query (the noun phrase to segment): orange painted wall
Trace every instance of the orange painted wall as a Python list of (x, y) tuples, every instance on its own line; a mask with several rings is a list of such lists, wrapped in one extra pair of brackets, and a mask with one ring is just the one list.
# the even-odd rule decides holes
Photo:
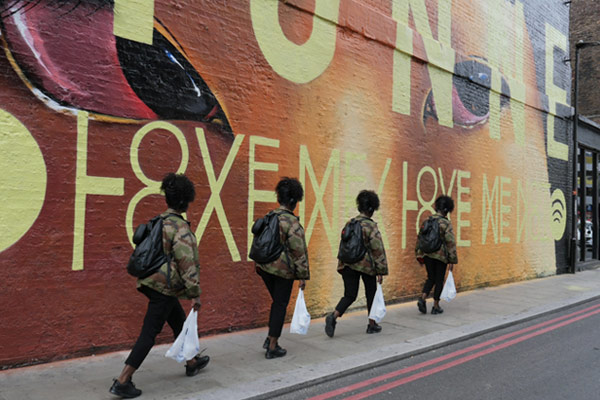
[[(419, 293), (425, 274), (413, 258), (417, 224), (430, 212), (434, 197), (447, 192), (458, 204), (452, 218), (459, 242), (459, 262), (455, 274), (459, 290), (553, 274), (566, 263), (568, 164), (567, 126), (559, 106), (567, 105), (569, 71), (553, 57), (557, 48), (567, 51), (568, 11), (561, 2), (522, 1), (422, 0), (367, 1), (347, 0), (243, 1), (155, 0), (149, 19), (130, 18), (120, 2), (92, 0), (65, 14), (43, 2), (31, 10), (16, 11), (8, 2), (1, 2), (3, 51), (0, 55), (0, 150), (3, 170), (0, 220), (7, 232), (0, 246), (4, 283), (0, 287), (0, 365), (6, 367), (123, 348), (135, 341), (145, 309), (145, 297), (135, 292), (135, 280), (125, 272), (133, 228), (166, 208), (156, 186), (165, 173), (179, 169), (196, 183), (197, 197), (187, 214), (200, 242), (202, 302), (199, 326), (202, 335), (264, 325), (268, 317), (269, 297), (247, 256), (250, 223), (275, 206), (272, 191), (280, 176), (300, 177), (307, 195), (297, 210), (309, 239), (311, 276), (305, 298), (314, 318), (333, 308), (344, 289), (335, 267), (339, 233), (346, 219), (356, 214), (354, 199), (360, 189), (376, 189), (383, 204), (374, 217), (383, 231), (390, 271), (383, 288), (388, 301), (407, 299)], [(194, 102), (206, 88), (215, 96), (206, 110)], [(136, 35), (150, 25), (155, 31), (148, 44)], [(130, 37), (114, 28), (123, 24), (134, 27)]]

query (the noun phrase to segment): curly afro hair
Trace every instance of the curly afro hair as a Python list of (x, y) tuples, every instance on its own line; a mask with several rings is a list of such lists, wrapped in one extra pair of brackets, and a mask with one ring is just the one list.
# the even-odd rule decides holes
[(163, 178), (161, 186), (161, 191), (164, 192), (167, 205), (171, 208), (177, 211), (183, 212), (187, 211), (188, 205), (195, 199), (195, 190), (193, 182), (186, 176), (182, 174), (169, 173)]
[(359, 212), (363, 213), (366, 215), (371, 216), (374, 212), (374, 211), (378, 210), (380, 205), (380, 201), (378, 195), (374, 191), (368, 190), (363, 190), (357, 195), (356, 201), (357, 207)]
[(277, 185), (275, 190), (279, 204), (286, 206), (293, 210), (298, 202), (303, 199), (304, 191), (300, 182), (296, 178), (282, 177)]
[(434, 206), (435, 210), (445, 215), (452, 212), (453, 211), (455, 206), (452, 198), (446, 195), (440, 195), (436, 200)]

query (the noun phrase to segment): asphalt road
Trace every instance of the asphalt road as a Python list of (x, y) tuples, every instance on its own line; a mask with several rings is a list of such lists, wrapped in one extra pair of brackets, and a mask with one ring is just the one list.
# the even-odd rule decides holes
[(285, 400), (306, 399), (314, 400), (403, 399), (469, 400), (520, 399), (560, 400), (600, 399), (600, 301), (595, 301), (491, 333), (463, 342), (396, 362), (375, 367), (363, 372), (341, 377), (276, 398)]

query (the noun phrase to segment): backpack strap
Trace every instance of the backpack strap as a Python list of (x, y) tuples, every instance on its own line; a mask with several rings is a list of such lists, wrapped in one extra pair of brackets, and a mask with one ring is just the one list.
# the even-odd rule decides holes
[[(369, 256), (371, 267), (374, 271), (375, 270), (374, 261), (371, 252), (370, 248), (369, 243), (364, 243), (365, 246), (368, 254)], [(371, 218), (365, 217), (362, 218), (374, 222)], [(362, 225), (361, 226), (362, 228)]]
[[(444, 256), (446, 257), (446, 261), (448, 258), (448, 253), (445, 238), (445, 229), (442, 235), (442, 228), (440, 224), (440, 230), (439, 232), (441, 240), (441, 245), (444, 250)], [(437, 213), (432, 215), (428, 218), (434, 218), (437, 216), (438, 219), (444, 219), (449, 222), (451, 221), (447, 218), (447, 217)]]
[[(169, 288), (171, 288), (171, 262), (173, 258), (172, 254), (173, 246), (173, 242), (171, 239), (171, 247), (170, 252), (166, 253), (167, 263), (167, 276), (166, 274), (167, 286)], [(163, 216), (162, 214), (160, 215), (159, 216), (163, 222), (167, 218), (171, 216), (177, 217), (185, 222), (190, 226), (190, 225), (189, 221), (185, 220), (180, 214), (172, 213), (168, 213), (167, 215)], [(178, 274), (178, 271), (176, 267), (175, 270)]]
[[(290, 255), (289, 257), (288, 247), (284, 241), (282, 244), (286, 257), (287, 263), (288, 268), (293, 272), (295, 278), (297, 276), (295, 265), (294, 263), (294, 267), (291, 266), (292, 261)], [(277, 209), (277, 210), (270, 211), (278, 216), (279, 216), (286, 213), (292, 215), (292, 216), (297, 218), (292, 212), (286, 209)], [(280, 229), (281, 231), (281, 226)]]

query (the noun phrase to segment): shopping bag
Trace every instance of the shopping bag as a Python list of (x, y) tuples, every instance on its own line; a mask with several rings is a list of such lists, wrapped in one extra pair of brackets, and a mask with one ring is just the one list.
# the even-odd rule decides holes
[(380, 283), (378, 283), (376, 292), (373, 301), (369, 315), (369, 319), (373, 320), (377, 323), (381, 322), (386, 313), (385, 301), (384, 300), (382, 286)]
[(303, 335), (307, 334), (311, 319), (311, 317), (307, 310), (304, 298), (304, 290), (300, 289), (296, 302), (290, 328), (290, 333), (294, 333)]
[(453, 277), (452, 271), (449, 271), (448, 276), (444, 285), (440, 298), (441, 299), (446, 301), (449, 302), (456, 297), (457, 292), (456, 291), (455, 283)]
[(180, 363), (187, 360), (190, 360), (200, 352), (197, 328), (197, 322), (198, 312), (192, 309), (184, 323), (182, 330), (171, 347), (166, 352), (165, 356), (173, 359)]

